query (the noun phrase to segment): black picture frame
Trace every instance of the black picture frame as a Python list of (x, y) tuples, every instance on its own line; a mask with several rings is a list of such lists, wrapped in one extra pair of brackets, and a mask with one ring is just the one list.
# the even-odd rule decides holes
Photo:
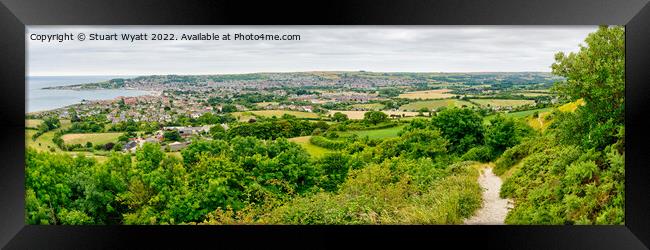
[[(534, 1), (507, 0), (491, 1), (448, 0), (442, 1), (392, 1), (376, 0), (299, 2), (199, 1), (140, 1), (54, 0), (48, 1), (0, 0), (0, 126), (3, 137), (0, 150), (0, 246), (9, 249), (42, 248), (192, 248), (206, 244), (211, 248), (227, 245), (242, 247), (281, 245), (285, 247), (320, 248), (391, 246), (406, 246), (417, 243), (430, 247), (459, 247), (547, 249), (647, 249), (650, 245), (650, 161), (650, 155), (645, 150), (649, 137), (646, 128), (650, 127), (644, 113), (650, 91), (650, 9), (647, 0), (624, 1), (610, 0), (556, 0)], [(25, 145), (24, 133), (25, 97), (25, 29), (26, 25), (300, 25), (594, 25), (605, 24), (626, 26), (626, 184), (625, 226), (312, 226), (45, 226), (25, 225), (24, 194), (24, 177)]]

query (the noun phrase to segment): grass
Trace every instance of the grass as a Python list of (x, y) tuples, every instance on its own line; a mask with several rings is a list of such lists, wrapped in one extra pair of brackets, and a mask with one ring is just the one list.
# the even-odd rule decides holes
[(296, 116), (298, 118), (319, 118), (319, 115), (315, 113), (305, 112), (300, 111), (280, 110), (257, 110), (259, 111), (236, 112), (232, 113), (234, 117), (239, 117), (241, 122), (243, 118), (248, 118), (243, 120), (248, 121), (249, 116), (253, 116), (272, 117), (274, 116), (279, 117), (285, 114)]
[(25, 142), (26, 146), (29, 146), (34, 148), (40, 151), (49, 151), (49, 148), (55, 148), (56, 151), (60, 151), (56, 145), (52, 142), (53, 134), (54, 133), (45, 133), (38, 138), (34, 142), (31, 137), (38, 131), (34, 130), (25, 130)]
[(36, 119), (27, 119), (25, 125), (26, 128), (34, 128), (36, 129), (43, 121), (44, 120)]
[[(547, 128), (552, 122), (552, 120), (546, 122), (546, 117), (551, 114), (553, 109), (551, 108), (544, 112), (540, 112), (538, 118), (534, 118), (530, 117), (527, 121), (528, 125), (538, 130), (543, 130)], [(578, 100), (559, 106), (557, 109), (562, 112), (574, 112), (579, 106), (584, 105), (584, 99), (578, 99)]]
[(499, 176), (502, 180), (503, 181), (507, 180), (514, 172), (522, 167), (524, 161), (522, 160), (520, 160), (520, 161)]
[(58, 147), (52, 140), (55, 134), (58, 130), (70, 128), (71, 124), (70, 120), (60, 120), (61, 124), (61, 127), (44, 133), (40, 136), (33, 142), (32, 137), (37, 131), (33, 130), (26, 130), (25, 137), (26, 146), (30, 146), (37, 149), (37, 150), (48, 151), (52, 148), (54, 148), (56, 152), (62, 152)]
[(400, 110), (418, 111), (423, 108), (426, 108), (430, 110), (435, 110), (441, 107), (461, 107), (465, 104), (467, 107), (476, 106), (469, 102), (461, 100), (455, 99), (441, 99), (439, 100), (420, 101), (407, 104), (400, 107)]
[(550, 93), (543, 93), (527, 92), (517, 92), (512, 94), (518, 95), (522, 95), (528, 97), (546, 96), (550, 95)]
[(393, 137), (398, 137), (398, 134), (402, 129), (405, 125), (401, 125), (403, 126), (398, 126), (389, 128), (372, 130), (368, 130), (350, 131), (339, 133), (342, 135), (346, 135), (355, 134), (359, 136), (359, 137), (363, 137), (367, 136), (371, 139), (381, 139)]
[(583, 99), (579, 99), (577, 100), (563, 105), (557, 108), (561, 111), (564, 112), (571, 112), (575, 111), (578, 107), (579, 106), (584, 105), (585, 103)]
[(552, 113), (549, 110), (548, 112), (544, 112), (539, 114), (540, 115), (536, 118), (530, 117), (527, 121), (528, 125), (535, 129), (540, 130), (544, 130), (550, 125), (552, 121), (548, 121), (547, 122), (546, 117)]
[(399, 95), (398, 98), (411, 99), (438, 99), (449, 98), (455, 96), (454, 94), (450, 94), (446, 93), (452, 91), (449, 89), (436, 89), (438, 90), (433, 90), (417, 91), (404, 93)]
[(179, 151), (175, 151), (177, 152), (166, 152), (167, 156), (173, 156), (178, 158), (181, 159), (183, 158), (181, 152)]
[(235, 112), (231, 114), (239, 121), (242, 122), (248, 122), (251, 118), (255, 118), (255, 117), (252, 113), (248, 112)]
[(33, 134), (37, 132), (36, 130), (25, 130), (25, 140), (26, 146), (34, 148), (39, 151), (50, 151), (50, 148), (54, 148), (55, 152), (61, 153), (61, 152), (75, 156), (81, 154), (88, 157), (92, 157), (100, 163), (105, 162), (108, 158), (107, 156), (95, 154), (91, 152), (75, 151), (64, 151), (60, 150), (56, 144), (52, 140), (56, 132), (62, 129), (67, 129), (72, 126), (70, 120), (61, 120), (61, 127), (45, 133), (40, 136), (34, 141), (32, 139)]
[(483, 107), (487, 107), (488, 105), (491, 107), (497, 106), (504, 107), (515, 107), (527, 105), (531, 105), (535, 103), (533, 100), (522, 100), (500, 99), (472, 99), (470, 100), (476, 103), (477, 103)]
[(506, 117), (517, 118), (522, 118), (527, 117), (532, 115), (536, 112), (540, 113), (552, 111), (553, 108), (542, 108), (540, 109), (535, 109), (523, 111), (513, 112), (506, 113), (504, 114)]
[(368, 103), (366, 104), (355, 104), (350, 106), (353, 108), (360, 108), (370, 110), (380, 110), (384, 108), (385, 107), (383, 104), (377, 103)]
[(110, 133), (88, 133), (70, 134), (66, 134), (62, 136), (62, 138), (66, 144), (70, 145), (73, 144), (79, 144), (84, 145), (88, 142), (90, 142), (94, 145), (105, 144), (111, 142), (116, 142), (119, 136), (124, 133), (118, 132), (112, 132)]
[(288, 139), (288, 140), (296, 143), (302, 146), (311, 156), (316, 157), (320, 157), (326, 154), (327, 153), (332, 152), (334, 151), (324, 148), (311, 144), (309, 140), (312, 136), (303, 136), (301, 137), (296, 137)]
[[(549, 108), (544, 108), (528, 110), (523, 111), (511, 112), (505, 113), (507, 112), (500, 112), (500, 114), (510, 118), (516, 119), (527, 118), (533, 115), (536, 111), (539, 114), (552, 111), (554, 109), (551, 107)], [(494, 115), (484, 116), (484, 121), (490, 120), (496, 116), (496, 114), (492, 114)]]
[[(337, 112), (340, 112), (347, 115), (349, 119), (354, 120), (360, 120), (364, 118), (364, 114), (368, 111), (354, 111), (334, 110), (330, 110), (328, 114), (332, 115)], [(414, 112), (396, 111), (381, 111), (389, 115), (394, 114), (396, 114), (401, 116), (403, 114), (407, 117), (411, 116), (415, 116), (418, 115), (418, 112)], [(424, 114), (427, 115), (429, 114)]]
[(259, 102), (261, 103), (256, 103), (256, 106), (261, 107), (265, 107), (271, 105), (277, 105), (280, 103), (276, 102)]

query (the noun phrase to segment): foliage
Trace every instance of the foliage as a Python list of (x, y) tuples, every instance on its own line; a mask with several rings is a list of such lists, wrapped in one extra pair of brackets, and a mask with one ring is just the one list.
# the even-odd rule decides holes
[(321, 192), (312, 196), (296, 198), (289, 203), (276, 209), (262, 217), (263, 222), (277, 224), (456, 224), (461, 223), (463, 218), (470, 216), (480, 205), (480, 189), (475, 180), (477, 176), (477, 171), (466, 164), (462, 164), (451, 166), (445, 169), (440, 169), (430, 160), (404, 160), (396, 159), (380, 164), (374, 164), (358, 170), (354, 170), (342, 185), (340, 191), (336, 193)]
[(516, 145), (525, 137), (532, 133), (530, 127), (515, 121), (514, 119), (498, 115), (490, 121), (490, 123), (485, 132), (485, 144), (493, 150), (495, 155), (499, 155), (509, 148)]
[(317, 146), (329, 149), (335, 150), (339, 150), (343, 149), (349, 144), (345, 141), (337, 140), (333, 140), (320, 136), (312, 136), (309, 141), (313, 144)]
[(43, 122), (40, 123), (37, 128), (38, 131), (32, 136), (32, 140), (35, 140), (44, 133), (58, 128), (62, 125), (59, 119), (53, 116), (49, 116), (51, 117), (47, 117), (43, 118)]
[(179, 131), (177, 130), (173, 130), (169, 131), (165, 131), (163, 134), (163, 137), (165, 141), (179, 141), (181, 140), (181, 136)]
[(303, 120), (290, 119), (288, 120), (284, 119), (282, 120), (272, 120), (249, 123), (242, 123), (232, 127), (226, 133), (228, 138), (233, 138), (237, 136), (252, 136), (261, 139), (274, 139), (283, 137), (286, 138), (301, 136), (311, 135), (317, 125), (315, 123)]
[(450, 108), (439, 112), (432, 120), (432, 125), (440, 129), (442, 136), (450, 142), (449, 151), (456, 153), (463, 153), (475, 146), (482, 144), (484, 135), (483, 119), (473, 111), (469, 109)]
[(338, 122), (344, 122), (348, 120), (348, 116), (347, 115), (340, 112), (337, 112), (332, 115), (332, 120)]
[(363, 121), (367, 123), (369, 123), (375, 125), (379, 123), (384, 122), (388, 120), (388, 116), (386, 113), (379, 111), (367, 111), (369, 112), (365, 112), (364, 115)]
[(388, 139), (381, 142), (375, 150), (378, 157), (382, 160), (402, 156), (415, 159), (416, 158), (426, 157), (434, 159), (447, 153), (447, 149), (448, 141), (442, 137), (438, 130), (423, 130), (419, 129), (410, 131), (397, 138)]
[(462, 155), (461, 159), (465, 161), (469, 161), (488, 162), (493, 160), (495, 154), (492, 148), (488, 146), (478, 146), (473, 148), (472, 148)]
[(625, 36), (624, 27), (618, 26), (600, 26), (596, 32), (589, 34), (585, 40), (585, 45), (580, 45), (580, 50), (567, 55), (561, 52), (556, 54), (552, 69), (554, 74), (566, 77), (566, 81), (556, 84), (555, 89), (563, 97), (572, 101), (583, 99), (586, 104), (579, 107), (575, 114), (566, 116), (577, 116), (574, 118), (569, 118), (560, 131), (568, 131), (562, 137), (568, 140), (572, 137), (581, 139), (581, 145), (587, 148), (595, 147), (600, 150), (604, 149), (607, 145), (615, 142), (613, 136), (607, 136), (616, 133), (617, 126), (624, 125), (625, 71)]
[(592, 150), (582, 151), (579, 147), (556, 145), (536, 152), (525, 158), (524, 162), (502, 186), (501, 195), (514, 198), (516, 205), (506, 218), (506, 223), (519, 224), (624, 224), (624, 156), (611, 146), (604, 153)]

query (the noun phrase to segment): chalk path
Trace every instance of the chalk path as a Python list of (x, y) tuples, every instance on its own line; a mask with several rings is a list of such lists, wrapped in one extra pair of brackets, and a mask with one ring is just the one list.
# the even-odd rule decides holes
[(481, 168), (481, 173), (478, 179), (479, 184), (483, 190), (482, 197), (483, 201), (482, 206), (476, 213), (474, 216), (469, 218), (464, 221), (464, 224), (469, 225), (502, 225), (508, 212), (512, 207), (512, 201), (509, 199), (503, 199), (499, 197), (499, 193), (502, 183), (501, 179), (493, 173), (491, 167), (487, 167), (482, 169)]

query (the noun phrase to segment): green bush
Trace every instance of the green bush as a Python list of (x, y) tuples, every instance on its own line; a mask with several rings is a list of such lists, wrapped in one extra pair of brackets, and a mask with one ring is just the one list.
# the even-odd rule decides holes
[(445, 169), (439, 168), (430, 160), (407, 160), (396, 158), (381, 164), (373, 164), (361, 169), (352, 171), (338, 193), (330, 193), (322, 192), (311, 196), (297, 198), (286, 204), (275, 209), (263, 218), (264, 223), (281, 224), (459, 224), (466, 218), (472, 215), (481, 205), (481, 190), (476, 181), (479, 172), (471, 167), (471, 163), (460, 163)]
[(489, 162), (493, 160), (494, 156), (491, 147), (487, 146), (479, 146), (471, 149), (466, 152), (461, 158), (462, 160), (469, 161)]
[(347, 147), (347, 142), (344, 141), (332, 140), (326, 138), (321, 136), (312, 136), (310, 139), (310, 143), (311, 143), (317, 146), (329, 149), (336, 150), (341, 150)]

